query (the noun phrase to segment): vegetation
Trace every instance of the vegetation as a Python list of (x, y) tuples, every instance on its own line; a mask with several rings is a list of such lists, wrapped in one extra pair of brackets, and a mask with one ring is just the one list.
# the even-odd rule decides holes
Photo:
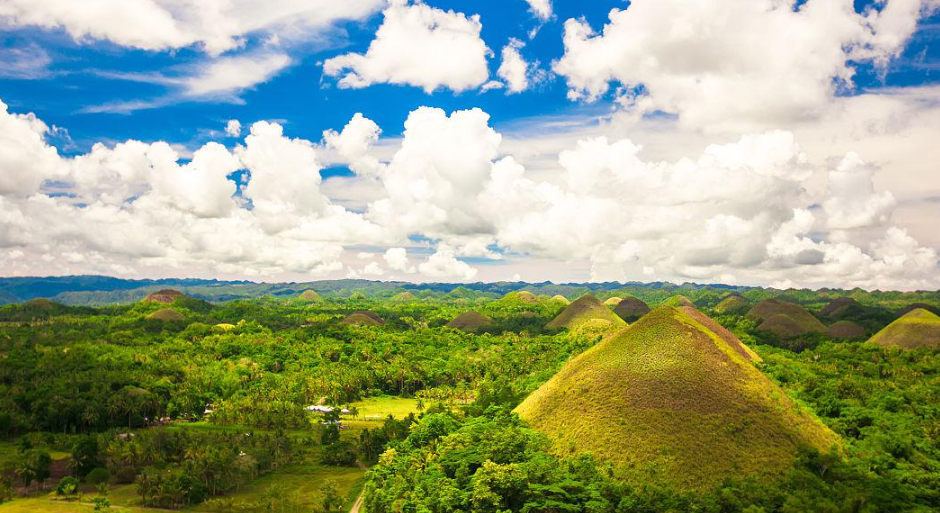
[[(940, 305), (938, 293), (777, 290), (664, 284), (519, 284), (417, 285), (346, 280), (300, 284), (132, 282), (83, 276), (79, 278), (0, 280), (0, 292), (25, 302), (0, 307), (0, 512), (151, 511), (155, 508), (194, 511), (347, 511), (362, 490), (369, 513), (386, 511), (799, 512), (940, 511), (940, 357), (930, 342), (932, 319), (919, 311), (885, 329), (908, 304)], [(744, 314), (767, 299), (795, 306), (825, 327), (822, 331), (783, 336), (758, 329), (765, 321)], [(639, 314), (629, 328), (599, 300), (559, 300), (587, 295), (624, 298), (617, 306), (675, 305)], [(597, 315), (614, 317), (621, 330), (592, 330)], [(881, 346), (856, 335), (882, 331), (882, 340), (914, 341)], [(161, 291), (170, 301), (141, 301)], [(344, 323), (355, 313), (371, 321)], [(162, 321), (161, 309), (178, 314)]]

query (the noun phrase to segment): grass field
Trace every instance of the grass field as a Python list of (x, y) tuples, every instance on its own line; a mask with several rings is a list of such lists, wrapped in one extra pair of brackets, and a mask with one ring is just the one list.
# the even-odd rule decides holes
[[(346, 498), (348, 507), (354, 503), (362, 487), (365, 470), (359, 467), (332, 467), (321, 464), (319, 447), (313, 447), (304, 460), (287, 466), (257, 479), (228, 496), (182, 510), (197, 512), (224, 512), (231, 511), (258, 512), (267, 511), (263, 505), (265, 497), (290, 497), (297, 507), (296, 511), (311, 511), (319, 499), (321, 487), (330, 480), (334, 481), (341, 496)], [(418, 411), (417, 400), (397, 397), (375, 397), (350, 404), (358, 409), (358, 418), (343, 417), (344, 428), (340, 437), (352, 441), (357, 440), (362, 429), (379, 427), (389, 414), (399, 419)], [(56, 499), (48, 491), (0, 504), (0, 513), (81, 513), (94, 511), (90, 501), (96, 494), (88, 488), (83, 500), (68, 502)], [(108, 495), (113, 510), (132, 513), (161, 510), (150, 508), (141, 508), (135, 485), (114, 485)], [(242, 432), (253, 428), (234, 425), (217, 425), (205, 422), (168, 425), (165, 429), (216, 432)], [(16, 453), (16, 443), (0, 440), (0, 465), (12, 461)], [(68, 458), (69, 453), (53, 452), (53, 459)], [(312, 431), (296, 430), (290, 434), (308, 436)], [(47, 489), (54, 487), (54, 483), (49, 483)]]

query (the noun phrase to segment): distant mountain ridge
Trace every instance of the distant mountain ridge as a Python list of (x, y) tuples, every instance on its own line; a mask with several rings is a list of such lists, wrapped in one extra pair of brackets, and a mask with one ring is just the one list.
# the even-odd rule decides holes
[(913, 303), (922, 303), (940, 309), (940, 292), (866, 292), (860, 289), (848, 290), (824, 289), (818, 291), (782, 290), (756, 287), (710, 284), (655, 282), (648, 283), (634, 282), (566, 283), (541, 282), (437, 283), (385, 282), (357, 279), (324, 280), (303, 282), (262, 283), (247, 281), (227, 281), (204, 279), (126, 279), (104, 276), (81, 276), (0, 278), (0, 304), (20, 303), (38, 298), (47, 298), (68, 305), (101, 305), (131, 303), (144, 299), (148, 294), (169, 288), (178, 290), (189, 297), (215, 302), (264, 297), (295, 298), (309, 289), (324, 298), (348, 298), (356, 294), (370, 298), (390, 299), (407, 291), (417, 300), (455, 298), (481, 298), (498, 299), (512, 292), (527, 291), (546, 300), (557, 295), (574, 298), (590, 293), (602, 297), (636, 297), (654, 308), (676, 295), (687, 296), (697, 307), (713, 307), (733, 293), (741, 295), (754, 304), (771, 297), (800, 303), (815, 312), (834, 298), (850, 296), (864, 303), (867, 297), (876, 302), (887, 301), (899, 309)]

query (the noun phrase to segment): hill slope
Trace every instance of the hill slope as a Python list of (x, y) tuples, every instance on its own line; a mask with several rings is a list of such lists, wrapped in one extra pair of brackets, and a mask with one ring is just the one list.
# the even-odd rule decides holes
[(646, 303), (639, 299), (631, 296), (629, 296), (622, 299), (620, 303), (614, 308), (613, 312), (625, 321), (629, 323), (634, 322), (651, 311)]
[(549, 328), (565, 328), (573, 330), (590, 324), (597, 326), (607, 323), (612, 327), (624, 326), (626, 323), (593, 295), (586, 294), (570, 304), (556, 317), (545, 326)]
[(790, 337), (802, 335), (808, 333), (821, 333), (826, 331), (826, 326), (804, 308), (798, 304), (780, 301), (775, 299), (767, 299), (758, 303), (747, 313), (747, 317), (760, 323), (757, 330), (772, 332), (782, 337)]
[(493, 322), (489, 317), (474, 311), (468, 311), (459, 315), (445, 325), (447, 327), (469, 332), (476, 332), (494, 326)]
[(798, 446), (804, 444), (827, 450), (837, 444), (837, 436), (791, 401), (785, 393), (750, 363), (749, 350), (728, 332), (716, 333), (713, 321), (691, 308), (660, 307), (634, 325), (601, 342), (573, 360), (515, 409), (521, 417), (555, 441), (555, 449), (561, 453), (590, 452), (613, 463), (627, 481), (651, 479), (690, 490), (710, 488), (728, 476), (751, 475), (769, 479), (790, 469)]
[(911, 350), (923, 347), (934, 348), (940, 347), (940, 317), (933, 313), (923, 309), (917, 309), (909, 312), (886, 327), (872, 337), (870, 341), (886, 347), (891, 346)]

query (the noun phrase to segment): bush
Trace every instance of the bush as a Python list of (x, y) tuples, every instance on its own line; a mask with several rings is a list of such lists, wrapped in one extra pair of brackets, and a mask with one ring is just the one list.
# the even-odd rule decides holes
[(106, 468), (98, 467), (93, 469), (88, 473), (86, 477), (86, 481), (91, 484), (98, 485), (103, 483), (107, 483), (110, 479), (110, 475)]
[(132, 466), (123, 466), (118, 469), (115, 476), (117, 483), (124, 484), (129, 484), (134, 482), (137, 474), (136, 469)]

